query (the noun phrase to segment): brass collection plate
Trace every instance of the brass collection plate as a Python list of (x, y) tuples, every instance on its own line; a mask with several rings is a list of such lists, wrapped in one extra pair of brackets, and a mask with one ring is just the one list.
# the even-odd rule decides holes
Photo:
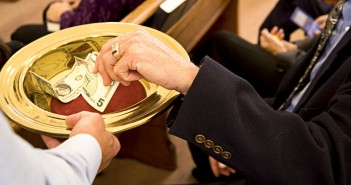
[[(66, 29), (50, 34), (35, 41), (26, 46), (11, 57), (1, 71), (0, 76), (0, 107), (10, 120), (21, 127), (36, 133), (65, 138), (70, 134), (70, 129), (67, 128), (64, 120), (66, 116), (53, 113), (50, 110), (50, 103), (51, 97), (39, 88), (29, 72), (32, 71), (49, 80), (55, 79), (57, 75), (71, 69), (74, 59), (72, 61), (73, 55), (84, 59), (91, 51), (99, 51), (103, 44), (110, 39), (138, 28), (143, 28), (162, 41), (171, 48), (185, 58), (189, 58), (187, 52), (179, 43), (169, 36), (159, 31), (143, 26), (125, 23), (97, 23), (79, 26)], [(146, 90), (146, 98), (135, 104), (127, 108), (120, 111), (102, 115), (106, 125), (106, 129), (112, 133), (119, 133), (136, 127), (146, 123), (156, 116), (169, 108), (174, 100), (180, 93), (168, 90), (160, 86), (151, 83), (145, 80), (139, 80)]]

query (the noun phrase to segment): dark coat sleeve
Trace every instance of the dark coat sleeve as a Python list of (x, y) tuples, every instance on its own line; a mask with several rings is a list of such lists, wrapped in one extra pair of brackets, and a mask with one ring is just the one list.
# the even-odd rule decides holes
[(275, 111), (257, 94), (249, 83), (243, 79), (230, 72), (209, 58), (205, 58), (200, 70), (189, 91), (183, 99), (175, 119), (169, 122), (170, 133), (180, 137), (203, 149), (207, 153), (223, 163), (241, 172), (260, 184), (307, 184), (311, 185), (330, 184), (349, 184), (351, 179), (349, 174), (350, 170), (351, 142), (350, 143), (351, 109), (351, 76), (344, 77), (346, 82), (342, 85), (330, 104), (328, 110), (321, 113), (308, 121), (303, 120), (298, 114), (292, 113)]

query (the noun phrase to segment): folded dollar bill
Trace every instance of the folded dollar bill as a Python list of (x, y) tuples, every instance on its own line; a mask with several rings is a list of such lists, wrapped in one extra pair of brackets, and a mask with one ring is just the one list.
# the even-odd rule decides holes
[(108, 86), (104, 86), (103, 84), (103, 80), (100, 74), (93, 74), (92, 71), (94, 65), (95, 67), (95, 63), (97, 54), (95, 53), (91, 53), (86, 57), (86, 61), (90, 64), (87, 65), (87, 71), (85, 75), (85, 77), (82, 88), (82, 95), (87, 102), (98, 111), (103, 112), (107, 106), (111, 99), (119, 84), (117, 81), (112, 81), (112, 83)]
[(75, 56), (75, 62), (73, 66), (70, 71), (57, 81), (53, 83), (33, 72), (31, 72), (39, 87), (45, 92), (56, 98), (62, 102), (67, 103), (75, 99), (80, 95), (93, 107), (98, 111), (103, 112), (107, 106), (116, 90), (119, 84), (118, 82), (114, 81), (108, 86), (104, 86), (102, 78), (100, 74), (93, 74), (92, 71), (98, 52), (92, 52), (84, 59), (79, 58)]

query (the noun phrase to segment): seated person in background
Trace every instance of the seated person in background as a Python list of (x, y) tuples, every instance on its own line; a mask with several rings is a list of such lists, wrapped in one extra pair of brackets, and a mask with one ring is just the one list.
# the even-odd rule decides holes
[[(284, 29), (274, 26), (270, 32), (261, 26), (259, 41), (260, 44), (252, 44), (232, 33), (227, 31), (222, 31), (217, 33), (206, 43), (199, 50), (194, 53), (193, 62), (198, 64), (206, 54), (237, 75), (247, 80), (263, 98), (273, 97), (283, 77), (288, 69), (297, 62), (303, 59), (306, 53), (319, 38), (319, 33), (312, 37), (307, 37), (299, 41), (291, 42), (283, 39), (287, 37)], [(200, 181), (206, 181), (217, 180), (213, 174), (209, 161), (209, 157), (196, 147), (189, 143), (189, 148), (197, 168), (193, 169), (193, 175)], [(292, 24), (295, 30), (298, 27), (292, 23), (289, 18), (291, 12), (285, 21), (281, 17), (272, 19), (269, 15), (265, 23), (279, 20), (280, 25), (290, 30), (289, 33), (292, 33), (292, 28), (288, 25)], [(314, 20), (320, 25), (320, 29), (324, 30), (327, 14), (321, 15)], [(283, 9), (282, 4), (289, 2), (282, 0), (277, 5), (272, 11), (275, 16), (278, 11), (277, 9)], [(230, 178), (241, 178), (240, 173)], [(228, 179), (220, 177), (222, 181)], [(327, 3), (335, 4), (336, 2), (329, 2)], [(297, 4), (298, 1), (293, 1)], [(293, 8), (297, 7), (294, 4)]]
[(328, 18), (328, 14), (320, 16), (314, 21), (319, 25), (319, 29), (314, 32), (314, 36), (310, 37), (307, 36), (303, 39), (293, 42), (291, 42), (284, 40), (285, 34), (283, 29), (279, 29), (275, 25), (269, 34), (267, 27), (262, 29), (260, 33), (259, 43), (262, 48), (271, 54), (279, 59), (287, 61), (291, 64), (293, 64), (301, 59), (313, 43), (314, 41), (318, 40), (319, 35), (325, 27), (327, 18)]
[(299, 28), (297, 25), (290, 21), (290, 18), (296, 7), (299, 7), (309, 14), (313, 19), (317, 19), (320, 15), (328, 14), (333, 7), (333, 5), (339, 0), (279, 0), (275, 6), (261, 25), (259, 29), (260, 31), (264, 29), (272, 30), (274, 26), (281, 28), (285, 31), (284, 40), (290, 41), (290, 37), (293, 32)]
[(33, 41), (54, 31), (55, 30), (47, 30), (52, 25), (51, 23), (47, 24), (47, 21), (59, 23), (59, 29), (63, 29), (74, 26), (91, 23), (104, 22), (115, 22), (120, 20), (134, 9), (145, 0), (63, 0), (61, 1), (55, 1), (49, 4), (43, 13), (44, 21), (43, 25), (24, 25), (20, 27), (12, 34), (11, 39), (20, 41), (27, 44)]
[[(196, 51), (194, 52), (193, 61), (196, 65), (206, 55), (210, 56), (223, 65), (223, 66), (247, 80), (251, 83), (262, 97), (272, 97), (274, 94), (282, 78), (289, 67), (301, 59), (310, 48), (310, 47), (319, 37), (319, 33), (312, 37), (307, 37), (299, 41), (291, 42), (284, 40), (285, 36), (284, 30), (282, 28), (275, 27), (269, 32), (267, 28), (260, 31), (260, 45), (252, 44), (231, 32), (225, 31), (221, 31), (217, 33), (208, 41)], [(315, 20), (320, 24), (321, 31), (324, 28), (327, 15), (322, 15)]]
[(50, 150), (35, 149), (12, 131), (7, 120), (0, 110), (0, 144), (2, 149), (0, 151), (0, 183), (4, 185), (8, 185), (12, 184), (17, 185), (66, 185), (70, 184), (75, 185), (87, 185), (92, 183), (97, 173), (104, 169), (116, 155), (120, 149), (120, 144), (117, 138), (113, 135), (105, 130), (105, 125), (101, 116), (95, 113), (83, 112), (66, 117), (66, 125), (73, 130), (68, 139), (61, 144), (59, 140), (46, 136), (41, 136)]

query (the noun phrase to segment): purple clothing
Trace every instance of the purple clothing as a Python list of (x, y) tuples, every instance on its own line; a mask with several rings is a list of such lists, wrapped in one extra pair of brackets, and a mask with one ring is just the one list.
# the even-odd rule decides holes
[(79, 5), (77, 9), (73, 11), (66, 11), (61, 15), (60, 24), (61, 29), (84, 24), (100, 22), (105, 22), (118, 21), (120, 20), (134, 9), (145, 0), (82, 0)]

